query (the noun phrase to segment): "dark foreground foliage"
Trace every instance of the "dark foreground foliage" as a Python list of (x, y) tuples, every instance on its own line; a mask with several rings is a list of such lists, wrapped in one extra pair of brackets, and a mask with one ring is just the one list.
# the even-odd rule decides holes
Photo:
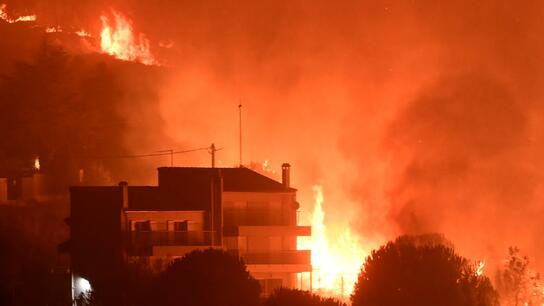
[(453, 248), (438, 235), (427, 235), (425, 236), (402, 236), (376, 250), (368, 257), (359, 277), (351, 298), (353, 306), (382, 305), (414, 305), (423, 306), (427, 305), (460, 306), (490, 306), (498, 305), (498, 296), (487, 277), (477, 275), (474, 266), (470, 264), (468, 260), (456, 254)]
[(258, 283), (248, 272), (245, 265), (240, 259), (221, 250), (209, 249), (193, 251), (182, 258), (173, 262), (167, 269), (158, 276), (155, 282), (153, 292), (155, 304), (166, 306), (180, 305), (180, 301), (183, 301), (183, 305), (200, 306), (254, 306), (259, 304), (260, 288)]
[(53, 269), (62, 260), (57, 254), (56, 245), (66, 239), (68, 234), (63, 219), (67, 213), (67, 203), (40, 203), (40, 205), (24, 206), (8, 206), (0, 205), (0, 305), (4, 306), (15, 305), (19, 306), (32, 305), (63, 305), (70, 304), (70, 296), (69, 292), (70, 284), (69, 276), (66, 272)]
[(260, 288), (258, 283), (248, 272), (245, 265), (239, 258), (221, 250), (213, 249), (191, 251), (182, 258), (172, 261), (164, 271), (154, 275), (149, 266), (139, 262), (131, 263), (122, 269), (121, 277), (124, 285), (119, 288), (122, 294), (118, 297), (113, 298), (104, 293), (110, 292), (106, 282), (100, 285), (95, 282), (91, 293), (79, 297), (78, 305), (85, 306), (96, 306), (119, 305), (110, 301), (118, 300), (122, 305), (137, 306), (149, 306), (153, 305), (162, 306), (184, 305), (189, 306), (256, 306), (260, 304)]
[(324, 298), (315, 294), (305, 291), (295, 289), (279, 288), (264, 301), (264, 306), (345, 306), (345, 304), (335, 299), (331, 298)]

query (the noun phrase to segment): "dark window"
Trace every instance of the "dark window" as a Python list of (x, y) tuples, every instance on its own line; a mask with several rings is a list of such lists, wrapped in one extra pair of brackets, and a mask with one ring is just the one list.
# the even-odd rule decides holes
[(16, 200), (20, 198), (22, 194), (22, 182), (21, 178), (11, 177), (10, 176), (7, 180), (7, 199), (10, 200)]
[(138, 232), (150, 232), (151, 230), (151, 226), (150, 221), (138, 221), (134, 222), (134, 230)]
[(188, 231), (188, 221), (186, 220), (184, 221), (178, 221), (174, 222), (174, 231), (179, 232), (184, 232)]

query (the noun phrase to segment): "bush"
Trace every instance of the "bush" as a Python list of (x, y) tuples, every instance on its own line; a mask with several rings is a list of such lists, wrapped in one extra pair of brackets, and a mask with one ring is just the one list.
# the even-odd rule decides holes
[(345, 306), (345, 304), (335, 299), (331, 298), (324, 298), (312, 293), (305, 291), (295, 289), (279, 288), (264, 301), (264, 306)]
[(228, 254), (222, 250), (208, 249), (206, 250), (196, 250), (175, 261), (168, 266), (166, 270), (159, 274), (155, 283), (153, 292), (155, 304), (163, 306), (179, 305), (196, 306), (254, 306), (259, 304), (260, 290), (258, 282), (249, 274), (244, 263), (237, 257)]
[(362, 269), (351, 298), (353, 306), (382, 305), (414, 305), (423, 306), (427, 305), (478, 306), (498, 305), (498, 297), (488, 278), (484, 276), (478, 276), (473, 265), (469, 264), (468, 260), (456, 254), (451, 246), (448, 246), (444, 239), (437, 235), (427, 235), (425, 236), (403, 236), (373, 252), (367, 259)]

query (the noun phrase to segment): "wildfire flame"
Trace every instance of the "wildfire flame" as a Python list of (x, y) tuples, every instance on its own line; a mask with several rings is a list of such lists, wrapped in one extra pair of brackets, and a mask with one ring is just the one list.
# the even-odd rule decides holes
[(40, 160), (38, 156), (36, 156), (34, 160), (34, 166), (35, 170), (38, 170), (39, 171), (41, 167)]
[[(112, 12), (112, 19), (104, 15), (100, 16), (102, 24), (102, 29), (100, 35), (100, 45), (101, 51), (118, 59), (128, 61), (136, 61), (148, 65), (158, 65), (157, 61), (150, 52), (150, 42), (143, 33), (139, 33), (136, 38), (133, 30), (132, 21), (121, 14), (116, 12)], [(30, 15), (13, 18), (8, 15), (6, 11), (6, 4), (0, 4), (0, 19), (8, 23), (12, 23), (34, 21), (37, 19), (36, 15)], [(65, 31), (59, 26), (48, 26), (44, 29), (46, 33), (56, 33)], [(91, 37), (90, 33), (82, 29), (74, 32), (69, 32), (84, 38)], [(170, 48), (174, 43), (170, 43), (164, 47)]]
[(101, 48), (103, 52), (115, 57), (115, 58), (128, 61), (137, 61), (147, 65), (153, 65), (158, 64), (157, 62), (150, 52), (150, 45), (149, 41), (144, 34), (140, 33), (137, 39), (135, 37), (131, 20), (116, 12), (113, 12), (113, 23), (107, 16), (103, 15), (100, 17), (102, 22), (101, 41)]
[(80, 30), (75, 32), (75, 34), (81, 37), (91, 37), (91, 34), (86, 31), (87, 30), (82, 29)]
[(485, 260), (481, 260), (477, 262), (476, 275), (478, 276), (482, 276), (484, 271), (485, 265), (486, 264)]
[(59, 26), (54, 27), (54, 26), (52, 27), (47, 27), (45, 30), (46, 33), (53, 33), (62, 32), (62, 28)]
[(6, 21), (4, 22), (12, 23), (23, 22), (36, 21), (36, 15), (33, 15), (21, 16), (14, 19), (9, 17), (6, 11), (7, 6), (5, 5), (7, 4), (0, 4), (0, 19)]
[(311, 259), (313, 268), (312, 287), (317, 290), (320, 294), (337, 297), (343, 299), (348, 298), (352, 291), (357, 280), (358, 274), (365, 259), (368, 254), (362, 247), (357, 238), (352, 233), (349, 226), (344, 228), (339, 236), (335, 239), (333, 243), (329, 242), (327, 235), (327, 228), (325, 224), (325, 213), (323, 209), (324, 198), (323, 193), (323, 188), (317, 185), (313, 187), (315, 203), (314, 209), (312, 215), (312, 235), (310, 239), (300, 238), (299, 245), (301, 249), (312, 249), (312, 255)]

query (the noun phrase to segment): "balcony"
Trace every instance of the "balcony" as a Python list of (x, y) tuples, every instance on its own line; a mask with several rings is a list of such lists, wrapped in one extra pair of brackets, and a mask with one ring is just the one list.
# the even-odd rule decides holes
[(282, 236), (289, 236), (293, 237), (298, 236), (311, 236), (311, 226), (283, 226), (279, 225), (275, 226), (264, 225), (260, 226), (232, 226), (224, 228), (224, 236), (250, 236), (259, 237)]
[(212, 246), (213, 241), (216, 245), (218, 241), (218, 233), (209, 231), (139, 231), (134, 231), (129, 233), (128, 242), (128, 252), (130, 255), (149, 256), (153, 255), (153, 247), (184, 246), (192, 247), (205, 246)]
[(279, 209), (224, 209), (223, 213), (224, 217), (224, 226), (230, 227), (231, 226), (283, 226), (296, 225), (296, 213), (288, 213), (287, 211), (283, 211)]
[(244, 262), (249, 265), (265, 264), (266, 265), (311, 265), (311, 251), (307, 250), (289, 250), (287, 251), (279, 251), (256, 253), (246, 253), (232, 252), (243, 258)]

